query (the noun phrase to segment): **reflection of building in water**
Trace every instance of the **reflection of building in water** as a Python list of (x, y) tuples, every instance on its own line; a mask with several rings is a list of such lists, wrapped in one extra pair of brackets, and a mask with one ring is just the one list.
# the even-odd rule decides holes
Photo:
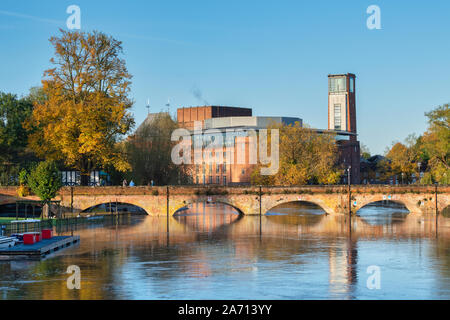
[(330, 246), (329, 253), (329, 288), (331, 294), (341, 295), (344, 293), (348, 293), (348, 298), (352, 298), (354, 285), (357, 283), (357, 260), (358, 254), (357, 252), (356, 241), (349, 239), (350, 240), (338, 243), (334, 246)]
[(184, 224), (197, 231), (206, 232), (211, 232), (220, 227), (235, 222), (239, 217), (239, 213), (230, 206), (224, 204), (200, 202), (192, 204), (189, 208), (178, 212), (173, 217), (180, 223)]

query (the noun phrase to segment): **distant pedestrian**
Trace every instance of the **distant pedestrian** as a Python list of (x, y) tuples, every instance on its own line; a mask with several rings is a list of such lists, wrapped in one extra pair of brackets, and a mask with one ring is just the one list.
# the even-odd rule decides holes
[(154, 184), (154, 181), (152, 179), (151, 181), (151, 185), (153, 188)]
[(125, 178), (123, 181), (123, 187), (126, 187), (127, 185), (127, 181)]
[(134, 181), (132, 180), (131, 180), (129, 185), (130, 187), (134, 187), (135, 185)]

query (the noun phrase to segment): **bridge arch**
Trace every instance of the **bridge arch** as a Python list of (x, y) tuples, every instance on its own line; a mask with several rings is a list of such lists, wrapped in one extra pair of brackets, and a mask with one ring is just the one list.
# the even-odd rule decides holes
[(448, 218), (450, 218), (450, 204), (449, 204), (445, 207), (444, 207), (440, 213), (445, 217)]
[(356, 215), (362, 209), (372, 205), (375, 204), (383, 204), (384, 201), (385, 203), (386, 204), (394, 204), (401, 205), (404, 209), (408, 210), (408, 214), (412, 212), (403, 201), (397, 200), (377, 200), (379, 201), (374, 201), (368, 202), (365, 204), (361, 206), (356, 210)]
[(296, 205), (295, 204), (299, 205), (303, 204), (309, 206), (311, 206), (311, 209), (315, 209), (323, 212), (316, 212), (311, 214), (324, 215), (328, 214), (327, 213), (325, 209), (315, 202), (303, 200), (294, 200), (292, 201), (286, 201), (278, 204), (271, 208), (266, 211), (265, 215), (268, 215), (269, 213), (277, 208), (282, 208), (287, 205), (292, 204)]
[[(119, 201), (117, 202), (100, 202), (90, 206), (81, 210), (80, 209), (80, 214), (93, 213), (98, 212), (102, 212), (106, 213), (110, 212), (110, 208), (112, 213), (116, 213), (116, 206), (118, 212), (125, 212), (143, 214), (149, 214), (143, 207), (137, 204), (133, 203)], [(111, 204), (111, 209), (110, 207)]]
[[(382, 195), (377, 195), (379, 196), (370, 197), (370, 199), (359, 199), (357, 198), (352, 200), (352, 211), (356, 213), (361, 209), (365, 207), (374, 203), (377, 203), (385, 201), (388, 203), (394, 203), (402, 205), (405, 208), (410, 212), (408, 213), (413, 213), (418, 211), (418, 207), (414, 200), (406, 201), (405, 199), (398, 197), (395, 196), (390, 198), (386, 198), (386, 196)], [(356, 207), (354, 204), (356, 200)]]
[(236, 205), (231, 203), (231, 201), (227, 201), (219, 199), (215, 199), (211, 201), (208, 201), (204, 199), (190, 199), (184, 201), (180, 204), (177, 204), (172, 211), (173, 213), (170, 215), (174, 216), (179, 212), (185, 208), (189, 208), (189, 207), (199, 203), (200, 203), (221, 204), (226, 205), (232, 208), (237, 211), (237, 212), (240, 216), (244, 215), (244, 212)]
[(300, 202), (310, 203), (315, 205), (319, 207), (323, 210), (325, 214), (335, 213), (335, 210), (332, 205), (329, 205), (326, 201), (326, 197), (321, 197), (310, 195), (301, 195), (303, 196), (295, 195), (280, 195), (280, 197), (274, 197), (276, 198), (271, 197), (269, 201), (265, 203), (264, 198), (263, 199), (263, 207), (265, 207), (262, 214), (265, 214), (277, 206), (289, 203), (296, 202)]

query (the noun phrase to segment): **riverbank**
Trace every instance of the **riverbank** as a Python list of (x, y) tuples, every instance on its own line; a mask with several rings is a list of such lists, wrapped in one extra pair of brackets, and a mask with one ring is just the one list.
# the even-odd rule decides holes
[[(12, 221), (16, 221), (18, 220), (23, 221), (27, 220), (27, 218), (23, 218), (7, 217), (0, 217), (0, 224), (10, 223)], [(28, 219), (30, 219), (29, 217)]]

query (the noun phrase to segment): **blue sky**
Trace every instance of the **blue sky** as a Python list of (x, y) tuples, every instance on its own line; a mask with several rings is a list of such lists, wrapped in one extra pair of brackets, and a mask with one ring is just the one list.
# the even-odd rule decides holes
[[(212, 1), (195, 0), (185, 1), (35, 1), (1, 0), (0, 5), (0, 91), (27, 94), (30, 87), (39, 85), (44, 70), (49, 67), (53, 51), (48, 40), (53, 35), (58, 35), (58, 28), (66, 28), (67, 6), (74, 4), (81, 8), (81, 31), (101, 30), (122, 41), (128, 69), (133, 76), (132, 97), (135, 102), (133, 109), (137, 125), (143, 121), (147, 112), (145, 106), (148, 97), (153, 112), (162, 110), (170, 97), (172, 113), (178, 107), (208, 104), (252, 107), (254, 115), (299, 117), (313, 127), (327, 128), (327, 74), (354, 72), (357, 76), (357, 124), (360, 141), (368, 146), (372, 153), (382, 153), (393, 140), (402, 140), (410, 133), (421, 133), (428, 127), (423, 113), (450, 101), (450, 18), (450, 1), (311, 1)], [(377, 4), (381, 10), (381, 30), (369, 30), (366, 26), (367, 6)], [(194, 91), (201, 92), (202, 100), (195, 96)]]

